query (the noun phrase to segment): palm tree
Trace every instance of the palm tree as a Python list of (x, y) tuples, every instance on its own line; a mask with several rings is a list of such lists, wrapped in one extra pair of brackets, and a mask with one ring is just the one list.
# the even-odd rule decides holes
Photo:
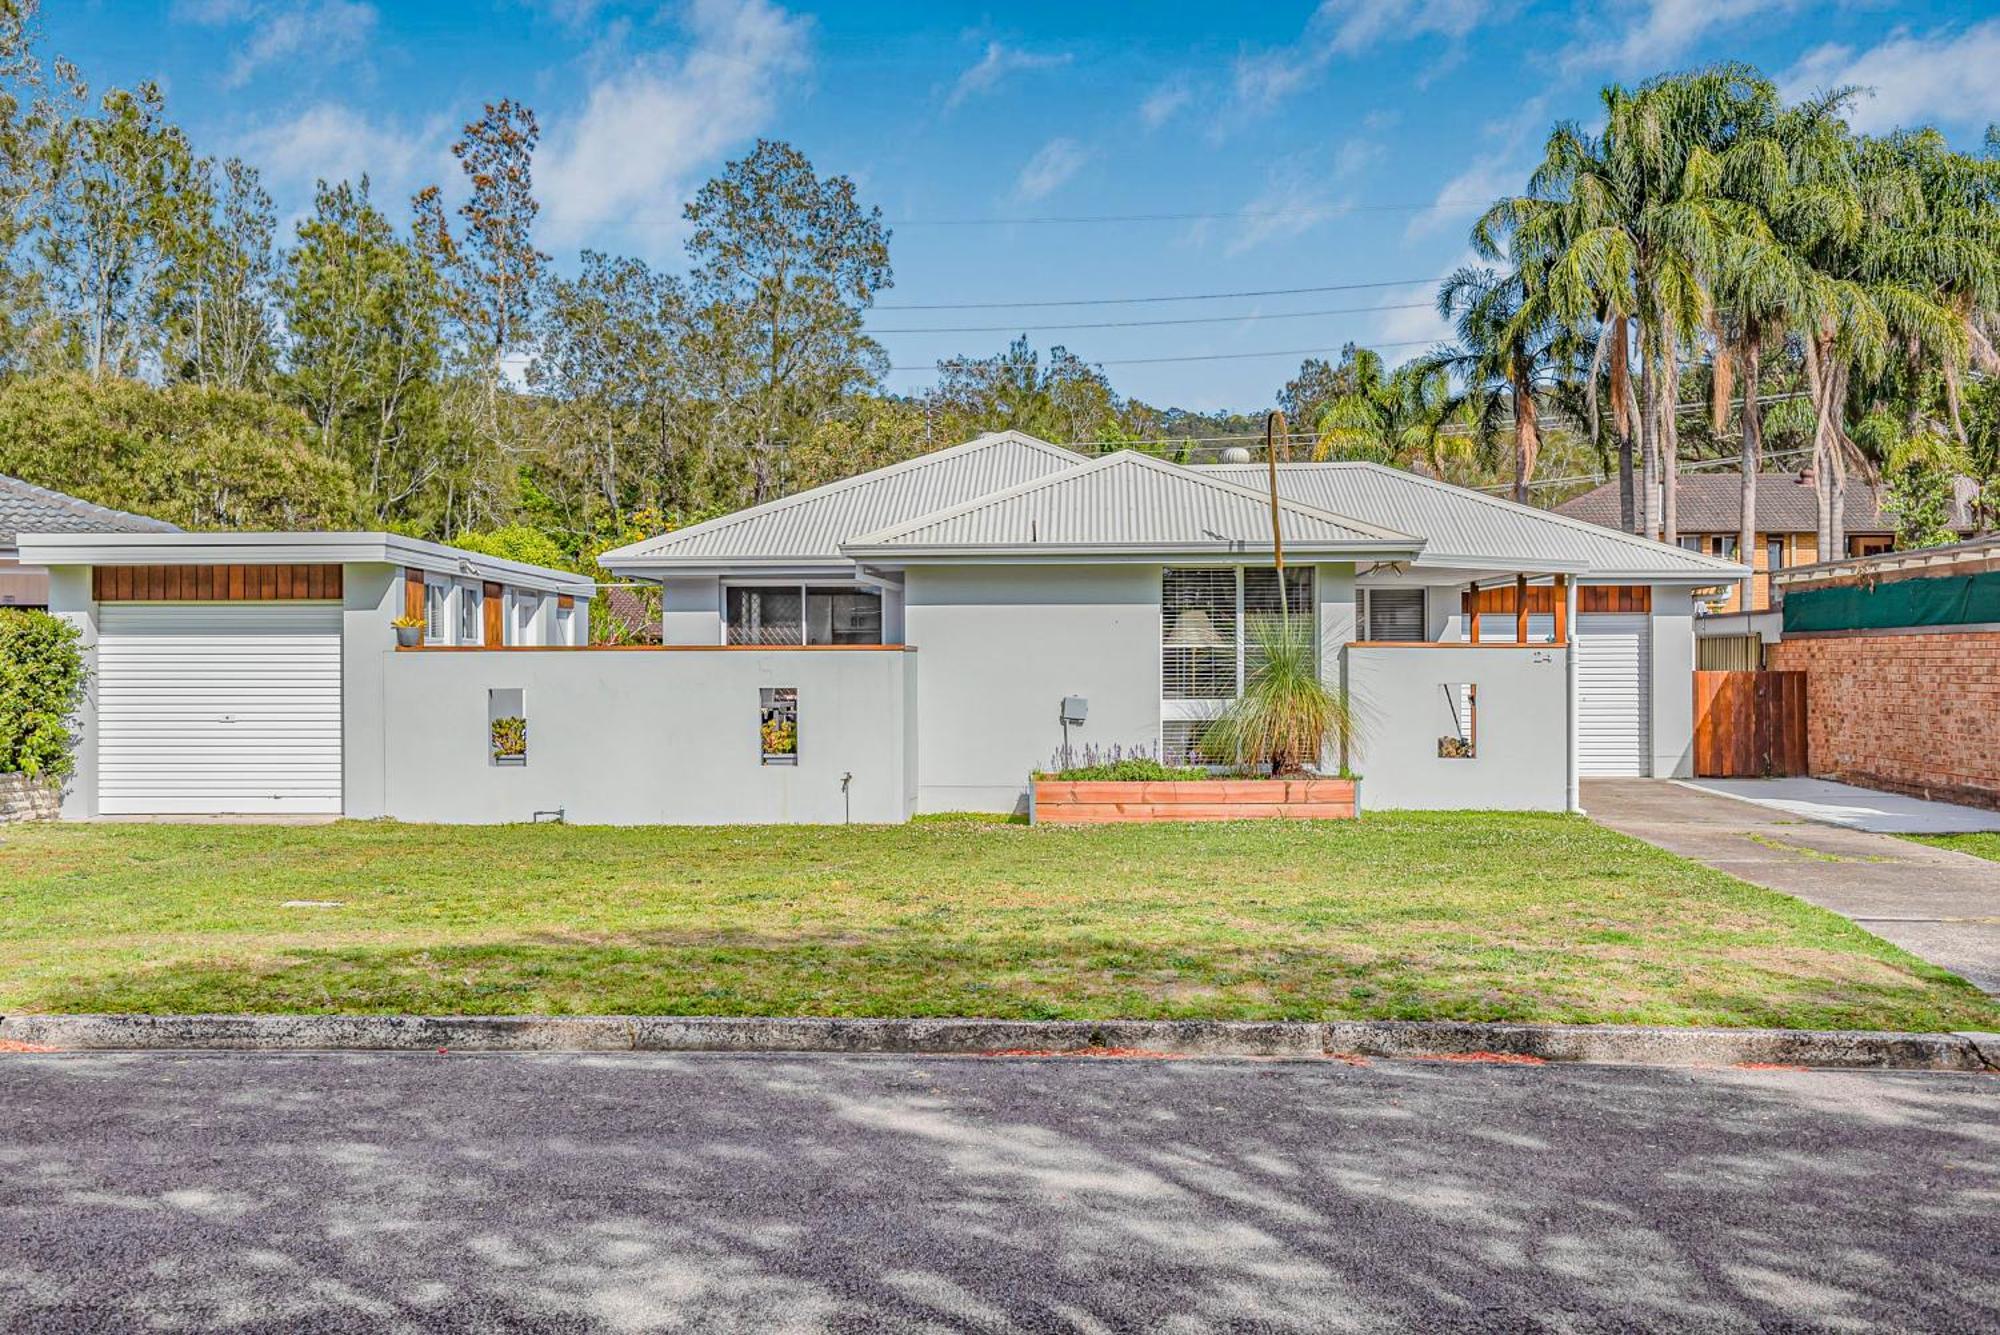
[(1767, 129), (1777, 106), (1775, 87), (1747, 66), (1730, 64), (1650, 82), (1634, 92), (1615, 85), (1604, 90), (1605, 129), (1593, 137), (1571, 122), (1555, 127), (1526, 194), (1497, 202), (1475, 225), (1472, 241), (1484, 256), (1510, 255), (1532, 298), (1546, 301), (1550, 317), (1578, 330), (1596, 324), (1609, 340), (1633, 336), (1638, 364), (1638, 429), (1642, 479), (1641, 530), (1652, 536), (1677, 537), (1678, 436), (1674, 408), (1679, 396), (1680, 353), (1709, 322), (1710, 284), (1726, 236), (1741, 227), (1746, 210), (1722, 191), (1724, 182)]
[[(1750, 210), (1724, 240), (1713, 282), (1717, 306), (1711, 326), (1715, 339), (1713, 424), (1719, 433), (1726, 428), (1732, 381), (1741, 385), (1739, 558), (1750, 565), (1757, 532), (1757, 484), (1763, 461), (1762, 365), (1765, 352), (1796, 327), (1814, 328), (1832, 306), (1829, 286), (1801, 252), (1785, 242), (1783, 224), (1823, 227), (1844, 208), (1844, 195), (1823, 185), (1826, 164), (1836, 155), (1845, 130), (1836, 115), (1852, 91), (1839, 90), (1781, 114), (1769, 135), (1745, 144), (1725, 189)], [(1754, 577), (1744, 577), (1739, 606), (1751, 608)]]
[(1526, 505), (1542, 440), (1537, 395), (1558, 370), (1574, 362), (1575, 339), (1555, 313), (1543, 290), (1538, 290), (1521, 270), (1509, 272), (1466, 266), (1446, 277), (1437, 297), (1440, 314), (1454, 321), (1457, 345), (1424, 358), (1425, 368), (1448, 373), (1467, 390), (1464, 402), (1484, 407), (1482, 428), (1490, 430), (1492, 408), (1504, 402), (1512, 423), (1514, 473), (1513, 498)]
[(1346, 388), (1325, 407), (1315, 425), (1314, 459), (1364, 458), (1446, 479), (1461, 461), (1452, 446), (1468, 437), (1468, 422), (1453, 419), (1455, 403), (1447, 374), (1420, 359), (1390, 372), (1378, 352), (1358, 347), (1339, 371)]

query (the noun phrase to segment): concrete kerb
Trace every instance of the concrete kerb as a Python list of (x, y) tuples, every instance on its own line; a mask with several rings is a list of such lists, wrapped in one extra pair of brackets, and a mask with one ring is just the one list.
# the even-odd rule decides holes
[(18, 1015), (0, 1018), (0, 1040), (58, 1051), (226, 1050), (311, 1051), (611, 1052), (858, 1053), (950, 1055), (1131, 1053), (1249, 1057), (1514, 1058), (1544, 1061), (1675, 1066), (1757, 1065), (1980, 1072), (2000, 1070), (2000, 1035), (1509, 1024), (1445, 1021), (1226, 1022), (1208, 1021), (1019, 1021), (960, 1019), (779, 1019), (700, 1017), (535, 1017)]

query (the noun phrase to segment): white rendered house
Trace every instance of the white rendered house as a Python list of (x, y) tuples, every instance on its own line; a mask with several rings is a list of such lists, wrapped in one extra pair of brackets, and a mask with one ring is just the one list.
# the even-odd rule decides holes
[[(620, 577), (660, 584), (664, 645), (636, 647), (587, 644), (588, 579), (385, 534), (21, 534), (20, 557), (50, 569), (50, 610), (81, 628), (92, 675), (64, 816), (273, 813), (456, 822), (562, 819), (591, 823), (896, 822), (920, 811), (1015, 810), (1065, 744), (1064, 701), (1084, 701), (1086, 720), (1067, 729), (1073, 747), (1189, 760), (1201, 724), (1240, 692), (1251, 667), (1250, 625), (1282, 607), (1315, 628), (1325, 679), (1349, 691), (1361, 729), (1347, 760), (1367, 807), (1576, 809), (1582, 775), (1685, 775), (1691, 766), (1694, 589), (1739, 577), (1737, 565), (1371, 464), (1285, 464), (1278, 469), (1284, 578), (1277, 575), (1266, 472), (1254, 466), (1185, 467), (1126, 450), (1092, 459), (1009, 431), (659, 536), (601, 557)], [(400, 615), (422, 623), (414, 645), (400, 646), (389, 622)]]

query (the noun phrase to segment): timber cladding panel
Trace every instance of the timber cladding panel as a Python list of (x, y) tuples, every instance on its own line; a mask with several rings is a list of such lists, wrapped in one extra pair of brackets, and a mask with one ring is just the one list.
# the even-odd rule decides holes
[[(1589, 613), (1651, 612), (1651, 588), (1645, 585), (1580, 585), (1577, 589), (1577, 609), (1580, 614)], [(1516, 590), (1509, 585), (1481, 589), (1461, 595), (1462, 611), (1485, 614), (1510, 614), (1516, 612)], [(1533, 585), (1526, 590), (1529, 614), (1552, 615), (1556, 609), (1556, 590), (1550, 585)]]
[(1812, 775), (2000, 808), (2000, 730), (1993, 725), (2000, 712), (2000, 632), (1933, 630), (1873, 635), (1789, 635), (1766, 649), (1767, 663), (1771, 668), (1805, 672), (1807, 683), (1807, 764)]
[(93, 598), (100, 602), (253, 601), (318, 601), (342, 599), (344, 591), (343, 568), (338, 565), (236, 565), (100, 566), (93, 568)]

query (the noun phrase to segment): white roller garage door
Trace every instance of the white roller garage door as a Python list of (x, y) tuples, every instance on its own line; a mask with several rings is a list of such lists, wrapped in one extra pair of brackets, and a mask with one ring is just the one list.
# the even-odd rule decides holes
[(337, 603), (105, 603), (100, 609), (97, 679), (99, 735), (99, 810), (106, 814), (338, 814), (341, 810), (341, 609)]
[(1650, 617), (1645, 614), (1579, 614), (1576, 649), (1578, 705), (1578, 772), (1585, 776), (1641, 777), (1648, 773), (1650, 698)]
[[(1645, 614), (1590, 613), (1577, 616), (1576, 642), (1578, 734), (1578, 773), (1587, 776), (1643, 777), (1647, 772), (1650, 705), (1650, 617)], [(1515, 634), (1515, 617), (1507, 613), (1481, 613), (1479, 627), (1482, 641), (1511, 642)], [(1554, 633), (1552, 616), (1530, 614), (1529, 639), (1549, 641)]]

